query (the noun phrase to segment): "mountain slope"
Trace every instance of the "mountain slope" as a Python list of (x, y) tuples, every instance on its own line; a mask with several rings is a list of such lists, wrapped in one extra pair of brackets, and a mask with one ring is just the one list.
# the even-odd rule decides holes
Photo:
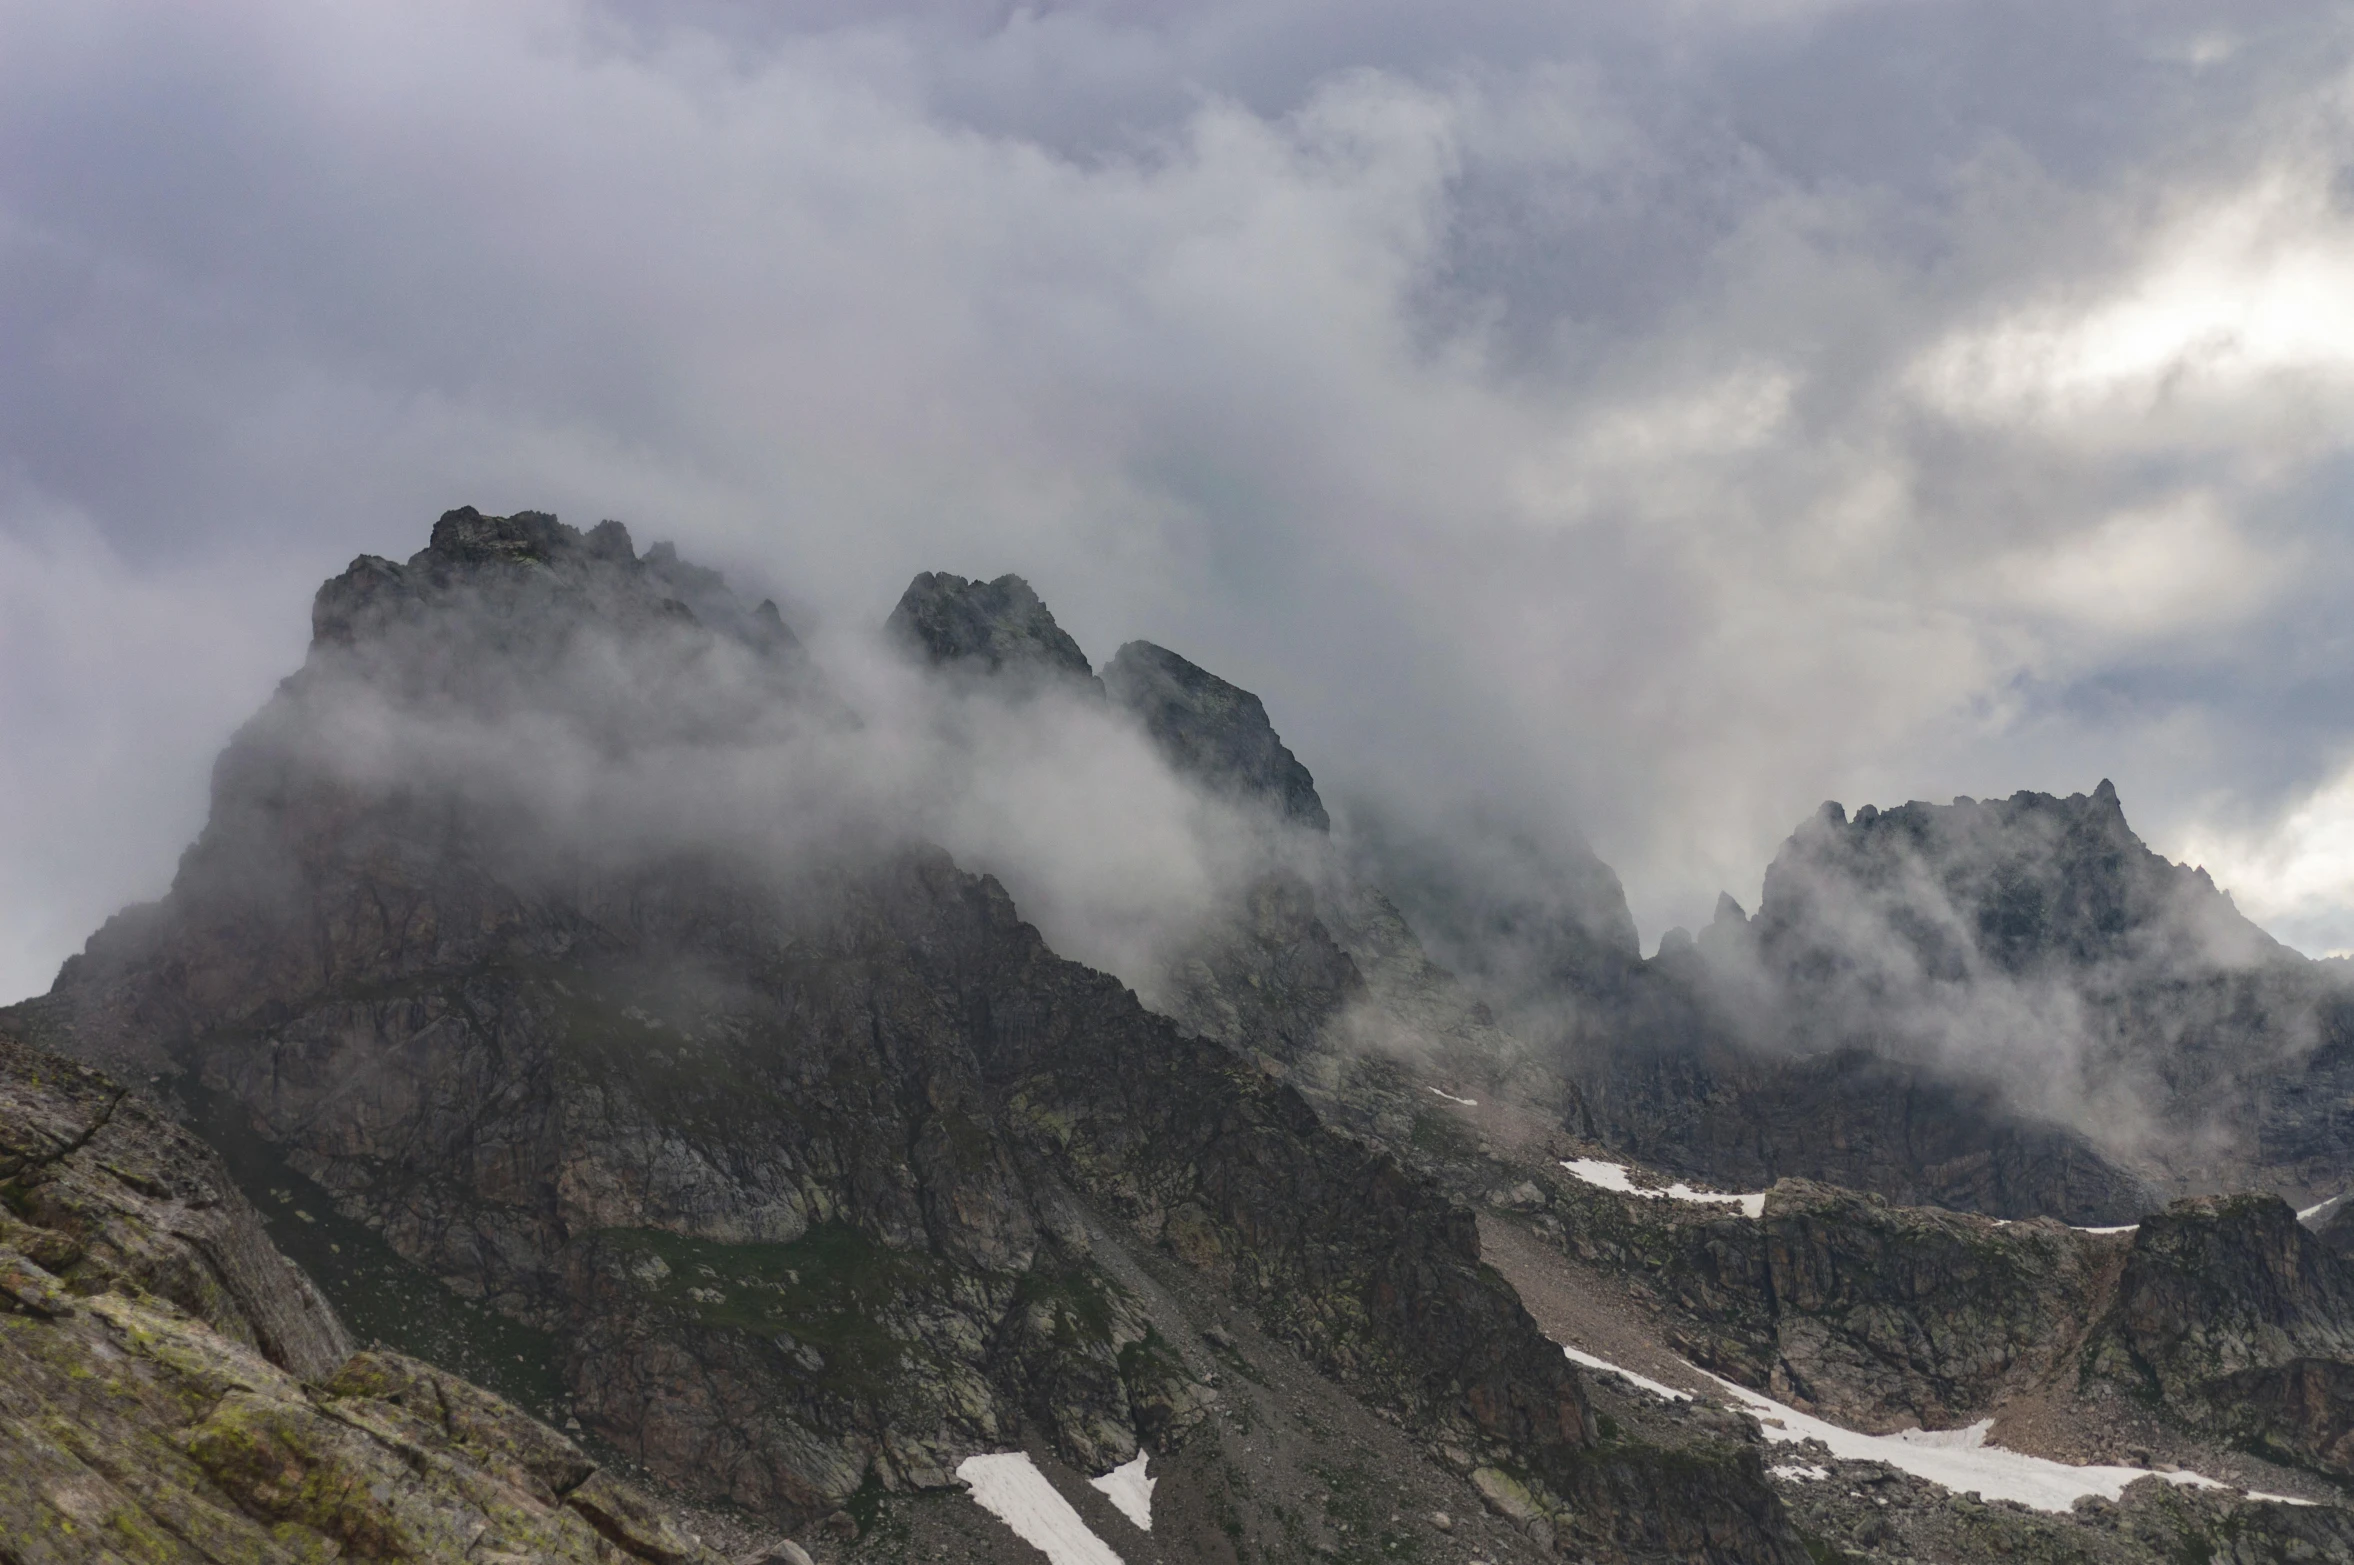
[[(364, 559), (320, 592), (311, 659), (222, 757), (211, 820), (164, 902), (111, 921), (34, 1012), (77, 1050), (183, 1075), (189, 1092), (233, 1105), (350, 1219), (457, 1293), (554, 1336), (557, 1375), (586, 1427), (679, 1488), (803, 1526), (864, 1495), (944, 1489), (963, 1457), (1028, 1441), (1085, 1473), (1181, 1449), (1219, 1415), (1212, 1358), (1134, 1282), (1137, 1255), (1170, 1256), (1411, 1437), (1433, 1485), (1508, 1474), (1529, 1522), (1605, 1555), (1775, 1561), (1802, 1557), (1750, 1443), (1705, 1429), (1667, 1445), (1599, 1441), (1579, 1377), (1481, 1260), (1470, 1216), (1376, 1148), (1327, 1129), (1300, 1096), (1241, 1056), (1148, 1013), (1119, 982), (1054, 956), (999, 889), (824, 789), (844, 713), (770, 610), (728, 611), (711, 582), (619, 531), (453, 512), (405, 565)], [(919, 603), (916, 621), (1065, 669), (1040, 604), (1020, 648)]]
[(393, 1353), (352, 1353), (343, 1327), (304, 1274), (269, 1245), (258, 1216), (212, 1153), (137, 1097), (95, 1071), (0, 1034), (0, 1338), (0, 1555), (32, 1565), (100, 1560), (224, 1565), (355, 1556), (402, 1560), (517, 1557), (599, 1564), (716, 1565), (718, 1558), (564, 1436), (462, 1380)]

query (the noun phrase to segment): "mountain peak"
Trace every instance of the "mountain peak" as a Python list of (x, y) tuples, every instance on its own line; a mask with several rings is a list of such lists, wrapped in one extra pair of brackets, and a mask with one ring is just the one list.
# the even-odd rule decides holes
[(800, 644), (770, 602), (753, 609), (737, 598), (720, 572), (682, 560), (673, 544), (661, 541), (638, 557), (625, 524), (608, 518), (585, 534), (549, 513), (530, 511), (491, 517), (468, 505), (444, 513), (434, 525), (428, 546), (404, 563), (366, 554), (320, 587), (313, 606), (314, 647), (347, 648), (420, 632), (428, 645), (454, 633), (462, 639), (489, 638), (478, 650), (506, 659), (532, 648), (560, 651), (572, 635), (592, 627), (631, 637), (657, 627), (733, 639), (763, 654), (798, 654)]
[(1258, 696), (1213, 675), (1174, 652), (1143, 640), (1124, 644), (1106, 667), (1102, 678), (1111, 697), (1136, 716), (1176, 767), (1214, 786), (1272, 803), (1287, 818), (1320, 831), (1329, 830), (1329, 817), (1315, 789), (1312, 774), (1283, 743)]
[(549, 513), (526, 511), (503, 517), (482, 515), (475, 507), (465, 506), (443, 513), (432, 530), (428, 551), (452, 562), (484, 562), (494, 560), (543, 561), (556, 553), (586, 546), (582, 535)]
[(1093, 681), (1093, 669), (1074, 639), (1058, 625), (1048, 607), (1025, 579), (1011, 573), (984, 583), (948, 573), (923, 572), (915, 576), (886, 622), (887, 633), (923, 654), (933, 666), (955, 666), (986, 674), (1015, 673)]
[[(2180, 960), (2256, 961), (2271, 953), (2272, 943), (2229, 910), (2209, 882), (2151, 852), (2127, 823), (2114, 785), (2105, 778), (2091, 795), (2057, 796), (2025, 789), (1998, 800), (1958, 796), (1950, 806), (1914, 801), (1882, 811), (1866, 804), (1847, 821), (1829, 804), (1790, 839), (1768, 870), (1761, 917), (1772, 938), (1785, 941), (1836, 903), (1888, 920), (1912, 946), (1964, 940), (1995, 965), (2013, 971), (2058, 960), (2079, 963), (2166, 947)], [(1959, 953), (1926, 954), (1923, 961), (1940, 971)]]

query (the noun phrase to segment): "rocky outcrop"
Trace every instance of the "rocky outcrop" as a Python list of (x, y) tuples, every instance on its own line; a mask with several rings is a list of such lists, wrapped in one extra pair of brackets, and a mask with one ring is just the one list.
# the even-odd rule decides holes
[(612, 1565), (631, 1558), (669, 1565), (718, 1559), (563, 1435), (459, 1378), (393, 1353), (352, 1353), (342, 1327), (305, 1275), (268, 1243), (256, 1214), (206, 1146), (97, 1071), (0, 1037), (0, 1483), (0, 1555), (32, 1565), (111, 1559), (226, 1564), (355, 1556), (393, 1560), (523, 1557)]
[(2354, 1565), (2354, 1511), (2331, 1505), (2293, 1504), (2174, 1484), (2153, 1476), (2130, 1485), (2115, 1503), (2089, 1497), (2068, 1514), (2038, 1512), (1915, 1479), (1879, 1462), (1840, 1462), (1819, 1449), (1799, 1448), (1819, 1466), (1823, 1480), (1792, 1484), (1786, 1492), (1802, 1525), (1824, 1559), (1904, 1559), (1967, 1562), (2002, 1560), (2025, 1565), (2126, 1565), (2295, 1561), (2318, 1565)]
[(1960, 977), (1984, 968), (2012, 974), (2124, 964), (2137, 968), (2256, 967), (2288, 954), (2242, 916), (2203, 872), (2171, 863), (2149, 850), (2128, 826), (2115, 788), (2105, 780), (2089, 795), (2056, 796), (2024, 791), (2002, 800), (1957, 799), (1947, 807), (1915, 802), (1885, 811), (1866, 805), (1851, 818), (1831, 803), (1791, 837), (1768, 870), (1755, 933), (1772, 966), (1819, 982), (1875, 967), (1893, 976), (1899, 955), (1858, 938), (1876, 931), (1901, 948), (1905, 974)]
[(2012, 1401), (2097, 1400), (2116, 1391), (2163, 1412), (2183, 1432), (2344, 1479), (2354, 1472), (2354, 1267), (2299, 1224), (2287, 1205), (2269, 1194), (2183, 1199), (2127, 1231), (2088, 1231), (2044, 1220), (2005, 1223), (1945, 1210), (1900, 1207), (1854, 1192), (1788, 1179), (1766, 1194), (1757, 1219), (1715, 1205), (1614, 1194), (1574, 1180), (1549, 1179), (1513, 1204), (1539, 1215), (1539, 1228), (1576, 1260), (1625, 1277), (1663, 1320), (1664, 1338), (1689, 1361), (1842, 1424), (1873, 1430), (1956, 1427), (1999, 1412)]
[(1124, 644), (1103, 671), (1105, 688), (1115, 702), (1136, 716), (1176, 769), (1217, 791), (1271, 805), (1282, 819), (1319, 831), (1329, 830), (1330, 821), (1310, 774), (1278, 736), (1259, 697), (1221, 679), (1171, 651), (1146, 641)]
[(915, 577), (886, 621), (886, 633), (937, 667), (1022, 681), (1070, 682), (1079, 687), (1098, 689), (1092, 668), (1075, 641), (1058, 624), (1039, 596), (1022, 577), (1009, 574), (984, 583), (947, 573), (924, 572)]
[(2354, 1267), (2300, 1225), (2285, 1203), (2268, 1194), (2185, 1199), (2143, 1222), (2135, 1236), (2096, 1363), (2105, 1373), (2152, 1389), (2174, 1413), (2201, 1428), (2292, 1462), (2354, 1477)]
[(1726, 896), (1699, 939), (1674, 939), (1615, 992), (1587, 1004), (1560, 1037), (1559, 1057), (1592, 1108), (1595, 1134), (1645, 1160), (1753, 1186), (1782, 1175), (1822, 1179), (1917, 1203), (2096, 1224), (2124, 1223), (2164, 1203), (2162, 1193), (2262, 1184), (2325, 1195), (2340, 1189), (2354, 1134), (2341, 1108), (2354, 1077), (2354, 1005), (2335, 970), (2283, 949), (2244, 919), (2205, 874), (2152, 854), (2128, 828), (2114, 789), (2105, 782), (2090, 795), (2019, 794), (2003, 800), (1846, 811), (1827, 804), (1776, 855), (1754, 918)]
[(1297, 875), (1277, 873), (1258, 878), (1243, 891), (1240, 907), (1212, 923), (1173, 957), (1160, 1000), (1162, 1010), (1196, 1032), (1291, 1064), (1309, 1059), (1334, 1044), (1329, 1029), (1367, 989), (1354, 959), (1341, 948), (1319, 915), (1313, 890)]
[(1837, 1422), (1876, 1431), (1965, 1424), (2016, 1390), (2039, 1385), (2067, 1367), (2109, 1305), (2120, 1260), (2131, 1241), (2042, 1221), (2003, 1224), (1975, 1215), (1893, 1205), (1865, 1194), (1787, 1179), (1766, 1195), (1761, 1218), (1751, 1219), (1717, 1206), (1625, 1197), (1571, 1181), (1554, 1182), (1550, 1204), (1570, 1255), (1637, 1277), (1670, 1314), (1669, 1341), (1690, 1361)]
[(80, 1565), (88, 1560), (137, 1559), (163, 1565), (227, 1565), (352, 1557), (399, 1561), (530, 1559), (597, 1565), (719, 1565), (719, 1559), (636, 1490), (601, 1469), (567, 1438), (467, 1384), (398, 1355), (358, 1354), (320, 1384), (307, 1384), (159, 1298), (104, 1293), (62, 1311), (24, 1310), (0, 1318), (0, 1548), (24, 1565)]
[(6, 1291), (34, 1313), (51, 1313), (55, 1299), (125, 1289), (167, 1302), (234, 1343), (299, 1376), (322, 1376), (342, 1361), (351, 1347), (343, 1326), (309, 1279), (274, 1249), (255, 1211), (207, 1146), (145, 1102), (95, 1070), (0, 1033), (0, 1269), (13, 1268)]

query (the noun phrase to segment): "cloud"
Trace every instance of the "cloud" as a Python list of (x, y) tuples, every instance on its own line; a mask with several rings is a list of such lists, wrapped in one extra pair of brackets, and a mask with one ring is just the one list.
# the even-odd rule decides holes
[(0, 534), (0, 775), (7, 816), (0, 861), (0, 991), (15, 996), (45, 988), (59, 958), (78, 947), (106, 911), (162, 894), (178, 856), (204, 822), (206, 777), (214, 754), (299, 658), (306, 630), (298, 616), (269, 621), (246, 614), (257, 587), (300, 599), (302, 583), (234, 553), (167, 572), (132, 573), (83, 520), (13, 496), (15, 527)]
[[(283, 684), (215, 768), (215, 809), (176, 886), (189, 917), (266, 928), (321, 862), (347, 858), (363, 880), (402, 873), (379, 838), (444, 843), (454, 863), (534, 906), (545, 899), (627, 924), (651, 867), (692, 906), (698, 892), (784, 886), (786, 908), (820, 903), (845, 869), (862, 872), (912, 846), (944, 846), (964, 868), (997, 875), (1056, 949), (1155, 994), (1175, 959), (1274, 862), (1322, 863), (1325, 841), (1243, 801), (1209, 796), (1175, 774), (1147, 733), (1091, 681), (969, 677), (925, 668), (875, 626), (831, 632), (811, 648), (778, 633), (712, 579), (684, 580), (666, 555), (625, 565), (603, 532), (588, 545), (556, 534), (539, 565), (445, 579), (459, 543), (414, 575), (370, 560), (333, 584), (303, 670)], [(644, 897), (658, 923), (668, 893)], [(441, 890), (466, 896), (465, 873)]]
[(2185, 837), (2180, 849), (2189, 861), (2204, 865), (2219, 882), (2230, 886), (2241, 909), (2284, 941), (2315, 955), (2354, 955), (2354, 821), (2354, 765), (2347, 765), (2265, 818), (2234, 820), (2219, 809), (2218, 819)]
[[(180, 635), (83, 643), (52, 626), (7, 641), (24, 753), (89, 757), (140, 734), (146, 819), (188, 824), (212, 736), (258, 695), (254, 650), (299, 643), (304, 589), (364, 549), (404, 555), (447, 505), (617, 516), (780, 597), (805, 626), (870, 624), (917, 569), (1025, 573), (1094, 655), (1146, 635), (1255, 690), (1322, 784), (1438, 821), (1473, 805), (1559, 844), (1583, 831), (1622, 873), (1645, 931), (1701, 920), (1720, 883), (1748, 898), (1774, 842), (1815, 803), (2118, 781), (2162, 846), (2221, 812), (2274, 809), (2329, 771), (2351, 721), (2335, 611), (2354, 565), (2334, 536), (2344, 494), (2347, 22), (2320, 4), (2133, 9), (1927, 4), (1013, 7), (256, 4), (199, 16), (154, 4), (0, 5), (0, 510), (13, 602), (94, 603), (97, 624), (167, 601)], [(13, 771), (0, 979), (36, 988), (80, 928), (169, 861), (118, 827), (126, 796), (29, 765)], [(81, 565), (39, 543), (59, 513), (88, 529)]]

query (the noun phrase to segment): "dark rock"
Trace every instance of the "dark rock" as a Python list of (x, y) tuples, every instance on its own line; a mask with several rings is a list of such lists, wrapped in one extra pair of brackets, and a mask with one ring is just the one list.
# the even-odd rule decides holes
[[(2296, 1088), (2316, 1072), (2347, 1071), (2322, 1046), (2344, 1033), (2344, 997), (2317, 966), (2286, 950), (2245, 919), (2202, 871), (2170, 863), (2146, 848), (2128, 827), (2114, 788), (2105, 782), (2089, 796), (2032, 794), (1939, 807), (1916, 802), (1847, 821), (1828, 811), (1793, 836), (1769, 868), (1753, 935), (1759, 963), (1783, 993), (1782, 1025), (1820, 1042), (1828, 1037), (2003, 1084), (2020, 1112), (2079, 1121), (2109, 1151), (2207, 1184), (2342, 1171), (2353, 1142), (2318, 1119)], [(2223, 1142), (2224, 1163), (2189, 1165), (2174, 1149)], [(2109, 1111), (2119, 1100), (2141, 1104), (2152, 1123)], [(2089, 1084), (2083, 1100), (2042, 1078)]]
[(1744, 1046), (1669, 981), (1655, 984), (1647, 975), (1631, 986), (1629, 1002), (1590, 1027), (1567, 1051), (1593, 1134), (1643, 1163), (1699, 1176), (1733, 1189), (1760, 1189), (1789, 1176), (1878, 1194), (1893, 1202), (2018, 1218), (2045, 1215), (2090, 1226), (2128, 1223), (2164, 1204), (2151, 1183), (2118, 1166), (2084, 1135), (2068, 1126), (2020, 1113), (1993, 1084), (1955, 1080), (1926, 1067), (1853, 1047), (1795, 1058)]
[(2317, 1238), (2327, 1247), (2341, 1256), (2354, 1256), (2354, 1202), (2342, 1197), (2332, 1199), (2324, 1211), (2316, 1214), (2314, 1220), (2308, 1225)]
[(2354, 1266), (2301, 1226), (2286, 1204), (2270, 1194), (2183, 1199), (2139, 1225), (2117, 1292), (2116, 1306), (2096, 1363), (2113, 1377), (2155, 1388), (2171, 1410), (2196, 1425), (2291, 1462), (2354, 1476)]
[(814, 1565), (812, 1558), (800, 1544), (789, 1539), (779, 1541), (769, 1548), (745, 1557), (736, 1565)]
[(924, 572), (914, 578), (886, 622), (886, 632), (937, 666), (983, 675), (1002, 675), (1025, 681), (1068, 682), (1076, 687), (1099, 689), (1088, 660), (1025, 579), (1011, 574), (983, 583), (946, 573)]
[(1300, 1060), (1324, 1047), (1327, 1029), (1366, 988), (1358, 969), (1318, 915), (1313, 891), (1296, 876), (1278, 873), (1253, 881), (1228, 917), (1215, 921), (1173, 955), (1159, 1004), (1166, 1013), (1196, 1032), (1285, 1061)]
[(312, 1283), (271, 1245), (256, 1214), (209, 1148), (147, 1103), (87, 1066), (33, 1048), (0, 1032), (0, 1245), (16, 1252), (8, 1293), (22, 1308), (49, 1316), (69, 1313), (66, 1296), (128, 1286), (168, 1302), (297, 1375), (318, 1376), (334, 1368), (351, 1350), (342, 1326)]
[[(261, 1239), (255, 1218), (206, 1151), (91, 1071), (11, 1042), (0, 1046), (0, 1135), (9, 1169), (0, 1184), (12, 1237), (64, 1265), (73, 1305), (0, 1315), (0, 1553), (33, 1565), (131, 1557), (164, 1565), (357, 1557), (407, 1559), (533, 1559), (611, 1565), (624, 1555), (665, 1565), (719, 1565), (644, 1498), (599, 1470), (563, 1436), (455, 1377), (388, 1354), (359, 1354), (308, 1386), (290, 1368), (317, 1376), (341, 1333), (300, 1274)], [(634, 1518), (618, 1555), (585, 1519), (591, 1508)], [(41, 1270), (18, 1259), (21, 1278)]]
[(1258, 696), (1230, 684), (1172, 652), (1146, 641), (1124, 644), (1103, 671), (1103, 684), (1113, 700), (1136, 716), (1177, 770), (1223, 792), (1268, 803), (1284, 818), (1319, 831), (1329, 829), (1329, 818), (1310, 774), (1278, 736)]
[(1558, 1187), (1555, 1204), (1569, 1253), (1651, 1281), (1658, 1294), (1674, 1301), (1675, 1319), (1667, 1334), (1685, 1356), (1717, 1373), (1854, 1428), (1949, 1427), (1966, 1422), (2014, 1389), (2040, 1385), (2073, 1359), (2109, 1306), (2117, 1256), (2129, 1241), (2041, 1222), (1998, 1225), (1982, 1217), (1891, 1204), (1847, 1190), (1787, 1179), (1767, 1194), (1762, 1218), (1749, 1219), (1715, 1208), (1619, 1196), (1575, 1182)]

